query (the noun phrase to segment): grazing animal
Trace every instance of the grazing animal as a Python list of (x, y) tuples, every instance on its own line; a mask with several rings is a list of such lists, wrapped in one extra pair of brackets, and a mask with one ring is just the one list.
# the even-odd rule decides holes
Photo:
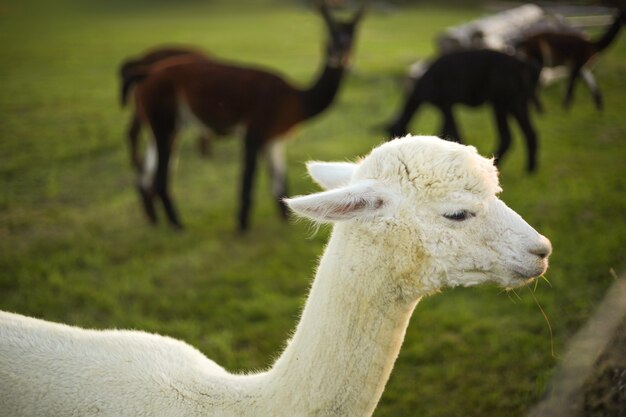
[[(199, 50), (188, 47), (169, 46), (151, 49), (142, 56), (126, 60), (120, 67), (119, 72), (121, 84), (120, 100), (122, 107), (126, 106), (130, 92), (138, 77), (142, 77), (157, 66), (161, 67), (173, 65), (189, 62), (189, 60), (210, 60), (208, 56)], [(138, 148), (141, 131), (141, 122), (135, 108), (132, 114), (127, 132), (130, 150), (131, 163), (137, 172), (141, 172), (142, 168), (142, 164)], [(198, 144), (200, 152), (204, 157), (210, 155), (211, 137), (210, 133), (205, 130), (201, 134), (198, 139)]]
[(551, 244), (496, 196), (500, 189), (493, 162), (478, 155), (475, 148), (430, 137), (406, 137), (383, 144), (359, 163), (310, 163), (309, 173), (328, 191), (286, 200), (291, 210), (314, 221), (334, 223), (331, 238), (322, 257), (297, 329), (280, 356), (268, 371), (249, 374), (231, 374), (184, 342), (138, 331), (86, 330), (9, 313), (0, 313), (0, 400), (5, 414), (14, 417), (67, 416), (166, 417), (245, 417), (272, 416), (371, 417), (391, 372), (411, 316), (419, 300), (443, 287), (470, 286), (492, 281), (508, 289), (526, 284), (546, 271)]
[(529, 102), (533, 102), (541, 109), (535, 94), (539, 71), (533, 64), (493, 50), (469, 50), (450, 53), (442, 56), (435, 60), (415, 83), (400, 112), (394, 120), (388, 124), (387, 131), (390, 137), (398, 137), (407, 133), (408, 125), (414, 114), (422, 103), (429, 103), (439, 109), (444, 117), (440, 135), (447, 139), (462, 142), (452, 111), (453, 104), (463, 104), (474, 107), (488, 103), (493, 107), (499, 135), (499, 146), (495, 152), (496, 164), (500, 162), (510, 146), (511, 138), (507, 118), (510, 114), (517, 120), (525, 136), (528, 153), (527, 170), (532, 171), (536, 169), (537, 161), (537, 136), (529, 115)]
[(253, 186), (259, 153), (264, 149), (268, 151), (273, 193), (283, 218), (287, 217), (288, 211), (281, 200), (287, 195), (286, 168), (283, 143), (279, 140), (294, 126), (319, 114), (333, 102), (340, 86), (352, 47), (356, 26), (363, 14), (363, 7), (348, 22), (338, 22), (331, 15), (324, 3), (318, 7), (327, 26), (329, 37), (323, 71), (313, 85), (305, 89), (296, 88), (274, 73), (255, 68), (237, 66), (215, 60), (192, 60), (184, 64), (160, 67), (134, 77), (135, 102), (141, 123), (149, 125), (154, 137), (147, 150), (145, 163), (138, 177), (138, 187), (149, 221), (157, 223), (154, 201), (157, 197), (162, 201), (170, 224), (177, 228), (182, 226), (168, 189), (169, 165), (175, 137), (183, 120), (190, 119), (217, 134), (226, 134), (239, 125), (245, 127), (242, 177), (238, 222), (240, 231), (248, 230)]
[(520, 40), (516, 46), (517, 51), (524, 56), (534, 60), (544, 67), (568, 66), (569, 70), (569, 75), (566, 92), (562, 105), (567, 108), (571, 106), (576, 80), (581, 77), (589, 89), (593, 97), (595, 105), (598, 110), (603, 109), (603, 101), (601, 92), (593, 75), (590, 68), (600, 53), (613, 43), (622, 26), (626, 23), (626, 12), (622, 11), (617, 15), (607, 31), (596, 40), (590, 40), (583, 34), (572, 31), (557, 31), (553, 30), (533, 33)]

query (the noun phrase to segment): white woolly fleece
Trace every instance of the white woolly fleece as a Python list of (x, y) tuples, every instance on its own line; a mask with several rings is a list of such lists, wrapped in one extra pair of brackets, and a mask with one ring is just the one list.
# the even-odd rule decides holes
[(335, 223), (330, 240), (322, 257), (297, 329), (275, 364), (267, 371), (246, 375), (232, 375), (189, 345), (170, 338), (136, 331), (88, 330), (0, 312), (0, 417), (86, 416), (159, 417), (331, 416), (362, 417), (371, 416), (382, 393), (400, 349), (411, 314), (420, 298), (445, 286), (470, 285), (491, 281), (506, 287), (522, 285), (545, 271), (551, 244), (496, 197), (499, 188), (496, 168), (472, 148), (430, 137), (405, 137), (379, 146), (358, 164), (311, 164), (308, 169), (318, 183), (331, 190), (286, 200), (292, 210), (316, 221)]

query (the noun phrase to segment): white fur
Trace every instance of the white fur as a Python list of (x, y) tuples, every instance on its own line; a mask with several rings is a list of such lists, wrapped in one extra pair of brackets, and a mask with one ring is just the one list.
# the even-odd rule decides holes
[(582, 78), (585, 83), (594, 96), (597, 96), (599, 93), (599, 91), (597, 83), (593, 74), (589, 68), (583, 67), (580, 72)]
[[(349, 181), (338, 188), (286, 201), (295, 211), (318, 221), (335, 222), (331, 238), (320, 263), (297, 329), (280, 357), (268, 371), (247, 375), (232, 375), (185, 343), (162, 336), (133, 331), (105, 331), (85, 330), (8, 313), (0, 313), (0, 416), (66, 416), (217, 416), (221, 417), (266, 416), (298, 417), (303, 416), (371, 416), (381, 395), (399, 351), (411, 315), (420, 298), (445, 286), (472, 285), (492, 280), (506, 287), (517, 286), (546, 271), (550, 243), (496, 197), (499, 188), (496, 169), (490, 161), (479, 156), (473, 148), (429, 137), (406, 137), (381, 145), (360, 163), (342, 171), (337, 183), (344, 183), (350, 170)], [(457, 222), (443, 216), (465, 209), (474, 215)], [(323, 168), (313, 169), (319, 182), (334, 185)]]
[(546, 12), (539, 6), (532, 4), (524, 4), (524, 5), (510, 9), (475, 20), (447, 29), (437, 40), (440, 52), (447, 53), (462, 49), (488, 48), (507, 52), (511, 45), (512, 41), (533, 27), (539, 25), (557, 24), (554, 17)]
[(158, 158), (156, 144), (154, 139), (151, 137), (146, 146), (146, 151), (144, 159), (144, 165), (143, 170), (141, 174), (140, 181), (140, 185), (146, 190), (150, 189), (152, 185), (156, 171), (157, 167), (157, 160)]
[(355, 170), (356, 165), (354, 163), (342, 162), (327, 162), (311, 161), (306, 164), (309, 175), (321, 186), (325, 189), (330, 189), (345, 185), (349, 182)]
[(285, 153), (285, 143), (279, 140), (277, 141), (273, 141), (268, 144), (267, 154), (272, 184), (272, 194), (280, 199), (285, 191), (285, 184), (287, 172), (287, 165)]

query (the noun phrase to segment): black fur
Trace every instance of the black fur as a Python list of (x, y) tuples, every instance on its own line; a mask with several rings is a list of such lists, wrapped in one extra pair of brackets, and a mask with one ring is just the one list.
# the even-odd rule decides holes
[(435, 60), (421, 78), (417, 80), (400, 113), (386, 128), (391, 138), (406, 135), (408, 125), (413, 115), (422, 103), (430, 103), (439, 109), (444, 117), (440, 136), (446, 139), (462, 142), (452, 111), (453, 104), (463, 104), (474, 107), (489, 103), (493, 107), (500, 141), (498, 148), (494, 153), (497, 163), (501, 160), (509, 147), (511, 139), (507, 118), (510, 114), (517, 120), (525, 136), (528, 153), (527, 170), (531, 171), (536, 170), (537, 136), (530, 120), (529, 109), (529, 102), (535, 103), (540, 111), (541, 107), (535, 94), (540, 67), (502, 53), (490, 50), (472, 50), (447, 54)]

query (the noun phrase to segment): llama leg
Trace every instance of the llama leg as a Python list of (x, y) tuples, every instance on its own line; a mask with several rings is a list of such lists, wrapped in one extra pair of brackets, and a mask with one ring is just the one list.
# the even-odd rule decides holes
[(168, 118), (162, 117), (152, 126), (155, 135), (157, 150), (157, 162), (154, 185), (155, 191), (161, 201), (170, 224), (178, 230), (183, 228), (169, 192), (169, 168), (173, 147), (173, 143), (175, 132), (175, 120)]
[(581, 71), (581, 76), (583, 80), (589, 89), (593, 97), (595, 105), (597, 110), (603, 110), (603, 100), (602, 95), (598, 87), (596, 80), (591, 71), (587, 68), (583, 68)]
[(530, 94), (529, 99), (531, 103), (535, 106), (535, 111), (536, 109), (537, 113), (542, 114), (544, 113), (544, 107), (543, 105), (536, 89), (533, 90), (533, 91), (528, 94)]
[(440, 107), (443, 116), (442, 131), (441, 136), (442, 138), (460, 143), (463, 143), (456, 124), (452, 110), (450, 106)]
[(154, 206), (154, 184), (157, 161), (157, 153), (155, 141), (152, 139), (148, 142), (145, 156), (145, 160), (143, 166), (138, 173), (136, 186), (140, 196), (143, 205), (144, 211), (150, 223), (155, 224), (157, 223), (157, 218)]
[(287, 207), (283, 200), (287, 195), (287, 168), (285, 154), (285, 142), (277, 140), (270, 143), (267, 148), (268, 163), (272, 185), (272, 193), (278, 206), (281, 217), (284, 219), (288, 218), (289, 212)]
[(414, 114), (419, 107), (422, 101), (420, 94), (420, 85), (418, 80), (418, 83), (407, 99), (401, 113), (387, 126), (386, 130), (389, 135), (389, 139), (405, 136), (408, 132), (408, 126)]
[(241, 187), (239, 218), (239, 231), (243, 232), (249, 229), (249, 215), (252, 204), (252, 191), (256, 169), (259, 146), (260, 141), (248, 130), (245, 140), (244, 149), (244, 154), (243, 169)]
[(538, 145), (536, 132), (530, 120), (529, 113), (527, 105), (519, 105), (517, 109), (513, 114), (520, 126), (526, 140), (528, 162), (527, 163), (527, 170), (529, 173), (535, 171), (537, 167), (537, 155)]
[(573, 98), (575, 85), (576, 80), (580, 74), (581, 66), (583, 65), (575, 64), (571, 69), (567, 87), (566, 94), (564, 98), (563, 105), (564, 108), (570, 108), (571, 104)]
[(140, 174), (142, 170), (142, 166), (138, 150), (139, 137), (141, 129), (141, 124), (139, 118), (135, 112), (132, 116), (127, 132), (129, 144), (130, 152), (131, 164), (137, 173)]
[(499, 143), (498, 149), (494, 153), (494, 164), (499, 165), (502, 159), (509, 148), (511, 143), (511, 136), (510, 129), (508, 123), (507, 117), (508, 115), (506, 110), (502, 106), (496, 105), (494, 107), (494, 114), (498, 131)]
[(208, 158), (212, 156), (212, 149), (213, 135), (210, 130), (206, 129), (199, 135), (197, 140), (199, 152), (202, 157)]

